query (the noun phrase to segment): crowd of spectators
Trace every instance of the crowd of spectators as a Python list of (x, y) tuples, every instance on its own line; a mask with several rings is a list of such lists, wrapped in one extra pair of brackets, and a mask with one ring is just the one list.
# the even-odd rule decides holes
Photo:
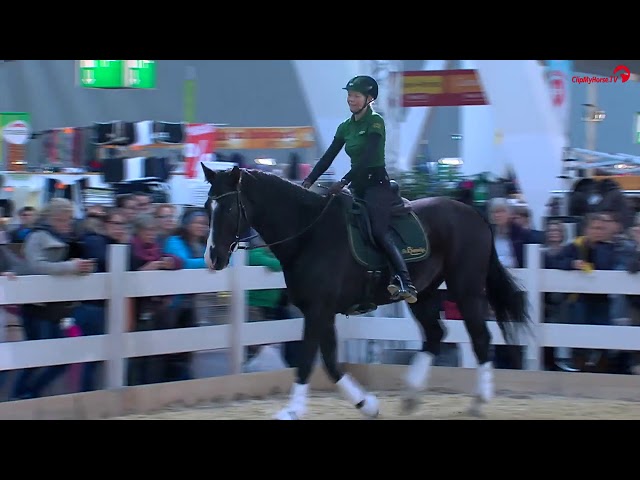
[[(19, 209), (15, 223), (6, 224), (0, 232), (0, 274), (14, 279), (22, 275), (82, 275), (107, 271), (109, 245), (125, 244), (130, 246), (129, 269), (140, 271), (190, 269), (203, 269), (209, 218), (202, 209), (180, 207), (167, 203), (154, 204), (149, 194), (118, 195), (113, 208), (86, 204), (82, 221), (75, 218), (73, 203), (63, 198), (54, 198), (40, 210), (30, 207)], [(640, 269), (640, 216), (627, 231), (614, 212), (593, 213), (584, 217), (580, 235), (570, 239), (564, 222), (551, 220), (540, 230), (533, 228), (528, 209), (504, 198), (494, 198), (489, 202), (486, 213), (494, 232), (494, 241), (500, 261), (507, 267), (524, 267), (524, 245), (533, 243), (542, 245), (544, 268), (590, 272), (594, 270), (624, 270), (635, 274)], [(3, 306), (0, 312), (0, 341), (6, 341), (8, 326), (17, 326), (22, 340), (52, 339), (67, 336), (70, 318), (81, 335), (98, 335), (106, 332), (106, 300)], [(640, 296), (545, 293), (544, 298), (544, 322), (602, 325), (640, 325)], [(132, 331), (184, 328), (204, 324), (198, 313), (199, 294), (131, 299), (127, 330)], [(545, 348), (544, 356), (546, 369), (571, 372), (588, 371), (625, 374), (640, 373), (635, 353), (558, 348)], [(132, 358), (127, 364), (127, 384), (133, 385), (193, 379), (193, 353)], [(45, 395), (69, 367), (62, 365), (0, 373), (0, 385), (7, 387), (9, 399), (26, 399)], [(287, 301), (286, 289), (250, 291), (247, 295), (248, 321), (273, 320), (301, 316)], [(245, 361), (245, 371), (296, 366), (297, 341), (280, 345), (249, 347)], [(522, 369), (523, 347), (496, 346), (493, 351), (495, 367)], [(102, 388), (100, 364), (83, 364), (76, 392)], [(280, 264), (267, 247), (251, 249), (247, 256), (248, 264), (280, 272)], [(445, 296), (442, 309), (447, 318), (456, 319), (455, 304)], [(259, 247), (262, 242), (257, 236), (253, 247)]]
[[(204, 257), (208, 232), (209, 218), (201, 208), (182, 208), (168, 203), (153, 204), (151, 195), (142, 193), (121, 195), (115, 198), (115, 206), (107, 208), (99, 205), (86, 205), (84, 219), (74, 219), (74, 205), (66, 198), (54, 198), (41, 210), (26, 206), (18, 212), (16, 224), (5, 226), (0, 253), (0, 273), (14, 278), (21, 275), (82, 275), (107, 271), (109, 246), (113, 244), (129, 244), (129, 269), (133, 271), (192, 269), (206, 269)], [(82, 335), (98, 335), (106, 333), (106, 300), (79, 301), (8, 306), (2, 309), (0, 330), (5, 334), (9, 317), (16, 318), (22, 340), (58, 339), (68, 334), (69, 318)], [(198, 316), (197, 301), (208, 294), (193, 294), (136, 298), (130, 300), (130, 316), (126, 324), (129, 331), (142, 331), (188, 327), (205, 324)], [(134, 385), (193, 379), (191, 352), (129, 359), (127, 369), (127, 384)], [(15, 373), (8, 395), (11, 400), (43, 396), (67, 370), (68, 366), (62, 366), (26, 369)], [(286, 295), (282, 289), (253, 291), (248, 295), (249, 321), (282, 318), (287, 314)], [(75, 390), (88, 391), (101, 388), (101, 370), (98, 363), (82, 364), (80, 379)], [(279, 263), (267, 248), (256, 248), (248, 255), (249, 264), (279, 270)], [(273, 347), (258, 346), (250, 349), (247, 359), (248, 369), (261, 367), (254, 357), (273, 353)], [(282, 368), (294, 364), (293, 347), (284, 345)], [(8, 372), (4, 372), (0, 381), (6, 382)]]
[[(524, 268), (524, 244), (541, 244), (543, 252), (542, 268), (580, 271), (587, 274), (595, 270), (616, 270), (636, 274), (640, 266), (640, 216), (636, 217), (631, 227), (626, 230), (618, 212), (602, 211), (586, 214), (575, 227), (580, 234), (570, 239), (567, 224), (559, 220), (548, 220), (542, 231), (532, 228), (526, 207), (514, 205), (506, 199), (494, 197), (489, 204), (488, 213), (495, 234), (494, 239), (499, 258), (506, 267)], [(544, 321), (551, 323), (640, 326), (640, 295), (544, 293)], [(560, 370), (572, 372), (585, 371), (624, 374), (640, 373), (635, 356), (632, 352), (590, 350), (559, 348), (544, 348), (545, 367), (550, 370)], [(522, 364), (506, 353), (509, 347), (496, 347), (496, 367), (501, 368), (522, 368)]]

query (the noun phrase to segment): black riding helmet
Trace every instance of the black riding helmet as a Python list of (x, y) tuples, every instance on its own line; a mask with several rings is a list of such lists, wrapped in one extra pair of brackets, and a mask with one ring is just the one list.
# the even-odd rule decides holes
[(349, 91), (354, 91), (362, 94), (366, 96), (371, 96), (375, 100), (377, 99), (379, 92), (379, 87), (377, 81), (372, 77), (362, 75), (364, 76), (357, 76), (350, 80), (346, 86), (342, 89)]
[[(356, 76), (348, 82), (348, 84), (342, 89), (349, 91), (354, 91), (365, 95), (365, 97), (370, 96), (375, 100), (377, 99), (379, 91), (378, 83), (371, 76)], [(366, 103), (361, 109), (354, 113), (355, 116), (359, 114), (369, 107), (369, 103)]]

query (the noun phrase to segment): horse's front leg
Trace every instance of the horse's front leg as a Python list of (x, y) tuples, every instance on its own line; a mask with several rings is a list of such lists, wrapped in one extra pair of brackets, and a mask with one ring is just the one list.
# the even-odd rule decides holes
[(295, 420), (302, 419), (307, 410), (308, 383), (313, 369), (313, 365), (317, 354), (322, 330), (322, 318), (317, 315), (309, 314), (305, 313), (304, 328), (301, 351), (300, 350), (299, 364), (296, 374), (296, 379), (291, 391), (288, 405), (278, 412), (274, 418), (278, 420)]
[(328, 375), (335, 383), (344, 398), (358, 409), (364, 415), (370, 418), (374, 418), (378, 416), (379, 412), (379, 403), (376, 396), (367, 392), (348, 374), (344, 374), (338, 365), (337, 352), (337, 338), (335, 326), (335, 317), (333, 317), (328, 327), (323, 330), (320, 339), (320, 348), (324, 365)]

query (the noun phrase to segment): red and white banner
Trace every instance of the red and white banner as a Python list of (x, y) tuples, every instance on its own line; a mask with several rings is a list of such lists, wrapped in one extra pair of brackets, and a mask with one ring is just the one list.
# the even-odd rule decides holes
[(470, 69), (459, 69), (457, 70), (422, 71), (408, 71), (402, 72), (402, 106), (407, 107), (457, 106), (487, 105), (488, 102), (476, 70)]
[(184, 148), (185, 166), (185, 177), (191, 179), (197, 178), (197, 169), (200, 162), (210, 161), (215, 150), (216, 136), (216, 127), (210, 124), (189, 124), (186, 128), (186, 136)]

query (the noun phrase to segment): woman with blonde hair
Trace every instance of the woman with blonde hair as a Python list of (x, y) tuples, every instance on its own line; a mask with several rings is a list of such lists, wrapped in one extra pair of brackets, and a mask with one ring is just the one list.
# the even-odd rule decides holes
[[(73, 231), (73, 204), (66, 198), (53, 198), (42, 211), (41, 222), (27, 236), (24, 244), (25, 270), (28, 275), (77, 275), (93, 273), (95, 266), (94, 261), (72, 257)], [(62, 338), (61, 320), (70, 317), (75, 302), (52, 302), (48, 303), (25, 304), (22, 308), (22, 321), (26, 340), (37, 340)], [(44, 367), (40, 375), (34, 375), (38, 369), (28, 369), (21, 371), (16, 380), (12, 395), (14, 399), (32, 398), (40, 395), (42, 391), (64, 372), (66, 365)]]

